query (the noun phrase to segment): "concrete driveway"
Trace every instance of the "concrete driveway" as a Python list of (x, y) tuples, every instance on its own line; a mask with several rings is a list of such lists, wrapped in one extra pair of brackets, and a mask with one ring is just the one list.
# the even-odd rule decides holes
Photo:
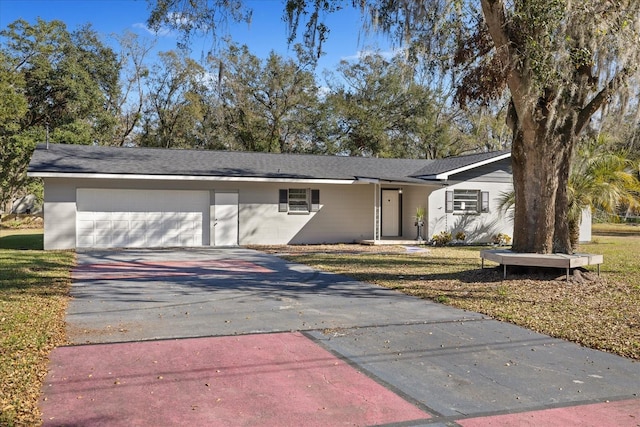
[(333, 274), (324, 273), (259, 252), (243, 249), (195, 249), (191, 250), (134, 250), (79, 253), (67, 318), (70, 337), (75, 345), (53, 351), (42, 404), (44, 425), (465, 425), (591, 425), (640, 426), (640, 364), (620, 357), (588, 349), (473, 313), (462, 311)]

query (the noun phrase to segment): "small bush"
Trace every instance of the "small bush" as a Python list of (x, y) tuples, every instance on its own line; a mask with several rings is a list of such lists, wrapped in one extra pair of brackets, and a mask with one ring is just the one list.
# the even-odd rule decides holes
[(450, 298), (447, 296), (443, 294), (437, 295), (434, 299), (435, 302), (443, 304), (446, 304), (450, 302)]
[(444, 246), (448, 244), (452, 241), (452, 236), (450, 232), (443, 231), (438, 234), (433, 235), (431, 241), (432, 244), (436, 246)]
[(43, 228), (43, 217), (39, 215), (13, 214), (7, 215), (0, 215), (0, 228), (5, 229), (26, 229)]
[(509, 245), (511, 241), (511, 237), (506, 234), (501, 233), (497, 234), (492, 237), (492, 242), (500, 246), (504, 246)]
[(455, 239), (459, 241), (464, 241), (466, 238), (466, 234), (462, 231), (458, 231), (455, 236)]

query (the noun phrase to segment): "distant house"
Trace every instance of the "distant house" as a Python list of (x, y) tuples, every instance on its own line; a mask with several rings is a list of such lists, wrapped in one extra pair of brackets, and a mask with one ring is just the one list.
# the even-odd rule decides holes
[(514, 234), (510, 218), (498, 210), (497, 201), (503, 191), (511, 191), (510, 152), (501, 151), (434, 160), (389, 159), (356, 157), (108, 147), (52, 144), (38, 146), (33, 155), (27, 174), (44, 179), (44, 249), (135, 247), (181, 247), (326, 243), (417, 239), (416, 208), (423, 207), (427, 213), (422, 238), (426, 240), (442, 231), (465, 232), (467, 242), (488, 242), (496, 233)]
[(37, 202), (36, 196), (32, 194), (28, 194), (14, 200), (11, 208), (10, 213), (15, 214), (33, 214), (39, 212), (39, 208)]

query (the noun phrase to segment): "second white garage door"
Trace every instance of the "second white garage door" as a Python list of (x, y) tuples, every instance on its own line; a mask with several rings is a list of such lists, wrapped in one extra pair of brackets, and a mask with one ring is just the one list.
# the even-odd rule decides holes
[(77, 247), (186, 247), (203, 245), (203, 228), (208, 229), (209, 191), (157, 190), (84, 189), (77, 189), (76, 240)]

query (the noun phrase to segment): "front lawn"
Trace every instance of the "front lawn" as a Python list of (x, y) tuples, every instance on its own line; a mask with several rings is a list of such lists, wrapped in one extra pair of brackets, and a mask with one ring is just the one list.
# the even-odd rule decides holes
[(18, 249), (41, 250), (43, 249), (43, 229), (6, 229), (0, 228), (0, 249)]
[(75, 262), (75, 254), (71, 252), (7, 249), (8, 246), (21, 248), (42, 247), (42, 234), (5, 235), (0, 236), (0, 425), (33, 426), (41, 423), (39, 410), (37, 406), (42, 383), (47, 371), (48, 356), (53, 347), (66, 343), (64, 313), (67, 305), (70, 282), (70, 270)]
[(594, 236), (594, 242), (581, 246), (580, 251), (605, 255), (600, 278), (593, 272), (584, 274), (582, 282), (566, 282), (562, 271), (556, 275), (510, 276), (502, 281), (502, 269), (490, 268), (480, 269), (479, 247), (430, 247), (427, 252), (412, 252), (404, 247), (364, 247), (357, 245), (297, 246), (262, 248), (268, 252), (279, 253), (285, 258), (323, 270), (347, 275), (406, 293), (464, 309), (483, 313), (500, 320), (511, 322), (542, 333), (576, 342), (589, 347), (640, 360), (640, 258), (638, 254), (640, 236), (632, 233), (621, 236)]

